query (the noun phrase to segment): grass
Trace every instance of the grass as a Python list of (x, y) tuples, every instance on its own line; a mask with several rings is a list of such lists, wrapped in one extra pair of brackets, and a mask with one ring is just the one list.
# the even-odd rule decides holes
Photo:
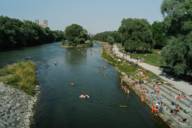
[(130, 54), (132, 58), (136, 58), (143, 59), (145, 63), (147, 63), (155, 66), (159, 66), (160, 68), (161, 64), (161, 56), (158, 50), (153, 50), (152, 53), (140, 54), (135, 54), (137, 53)]
[(106, 59), (109, 63), (116, 67), (121, 71), (127, 73), (125, 74), (131, 75), (135, 74), (135, 73), (137, 69), (138, 68), (134, 65), (130, 64), (126, 62), (118, 61), (118, 59), (114, 58), (104, 50), (103, 49), (102, 56), (102, 57)]
[(142, 70), (147, 78), (151, 80), (159, 80), (159, 77), (154, 74), (139, 67), (134, 64), (129, 63), (125, 61), (120, 61), (116, 58), (112, 56), (109, 52), (106, 52), (108, 51), (104, 49), (102, 53), (102, 57), (105, 59), (111, 64), (116, 67), (122, 72), (126, 73), (126, 74), (131, 76), (134, 77), (134, 78), (139, 80), (140, 78), (141, 80), (144, 79), (140, 76), (138, 76), (139, 70)]
[(9, 65), (8, 65), (0, 69), (0, 82), (2, 82), (11, 86), (13, 86), (24, 91), (25, 92), (30, 95), (34, 95), (35, 94), (35, 90), (37, 82), (36, 77), (36, 68), (35, 64), (31, 61), (24, 61)]

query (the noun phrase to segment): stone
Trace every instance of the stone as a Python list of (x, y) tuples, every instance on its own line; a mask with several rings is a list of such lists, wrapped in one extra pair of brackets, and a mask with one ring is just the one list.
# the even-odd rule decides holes
[(37, 95), (33, 97), (28, 95), (22, 91), (18, 89), (13, 88), (2, 83), (0, 83), (0, 128), (30, 128), (31, 118), (33, 115), (33, 108), (36, 103), (37, 99)]

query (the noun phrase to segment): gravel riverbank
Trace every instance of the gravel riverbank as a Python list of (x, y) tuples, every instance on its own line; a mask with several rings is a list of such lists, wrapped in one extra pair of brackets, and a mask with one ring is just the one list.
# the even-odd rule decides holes
[(5, 85), (2, 83), (0, 83), (0, 128), (30, 128), (31, 122), (33, 118), (34, 112), (34, 107), (37, 102), (37, 99), (38, 95), (32, 96), (28, 95), (22, 91), (21, 91), (10, 86)]

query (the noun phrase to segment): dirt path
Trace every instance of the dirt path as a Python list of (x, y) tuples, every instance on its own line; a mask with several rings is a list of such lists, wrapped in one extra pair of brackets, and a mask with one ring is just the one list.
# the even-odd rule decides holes
[(121, 52), (120, 51), (118, 47), (116, 46), (118, 45), (113, 45), (113, 49), (112, 49), (114, 54), (120, 58), (124, 59), (130, 62), (132, 62), (139, 65), (140, 66), (145, 69), (153, 73), (161, 78), (171, 84), (177, 89), (183, 92), (188, 95), (192, 95), (192, 85), (190, 83), (180, 80), (175, 80), (172, 78), (168, 78), (167, 76), (163, 75), (161, 70), (160, 68), (146, 63), (140, 62), (138, 60), (131, 58), (130, 57), (130, 56)]

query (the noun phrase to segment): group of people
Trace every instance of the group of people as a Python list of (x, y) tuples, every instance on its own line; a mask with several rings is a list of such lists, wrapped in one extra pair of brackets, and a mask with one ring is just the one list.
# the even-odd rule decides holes
[(173, 104), (174, 108), (170, 110), (171, 115), (172, 114), (175, 115), (180, 111), (180, 107), (177, 103), (176, 105), (173, 101), (172, 106)]
[(145, 91), (145, 94), (149, 94), (147, 96), (148, 98), (147, 99), (150, 104), (152, 104), (151, 108), (151, 112), (155, 114), (156, 114), (163, 111), (162, 99), (160, 95), (160, 85), (161, 84), (157, 83), (153, 86), (153, 91), (149, 93), (148, 91)]
[(175, 98), (177, 100), (181, 100), (186, 98), (185, 94), (183, 93), (176, 95)]
[[(186, 97), (184, 93), (182, 93), (175, 96), (175, 102), (173, 101), (172, 100), (171, 104), (173, 107), (174, 108), (170, 109), (170, 113), (174, 116), (179, 112), (181, 111), (181, 107), (179, 106), (180, 105), (175, 103), (180, 100), (187, 98)], [(151, 109), (152, 113), (156, 114), (160, 112), (163, 112), (163, 106), (164, 108), (163, 103), (160, 99), (157, 99), (155, 103), (152, 103), (152, 105)], [(154, 92), (154, 93), (158, 98), (160, 95), (160, 85), (159, 83), (155, 83), (157, 84), (153, 86)], [(179, 120), (182, 122), (186, 122), (187, 120), (187, 118), (183, 118)]]
[(126, 94), (129, 94), (130, 92), (127, 86), (126, 85), (122, 85), (121, 87)]

